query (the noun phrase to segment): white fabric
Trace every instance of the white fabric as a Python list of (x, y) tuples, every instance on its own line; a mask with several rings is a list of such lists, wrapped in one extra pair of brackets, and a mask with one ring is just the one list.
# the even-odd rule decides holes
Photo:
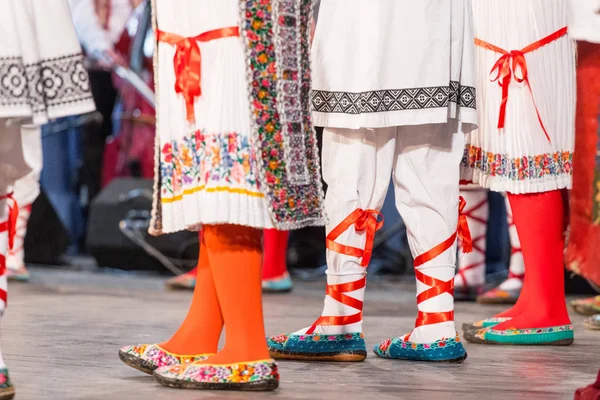
[[(463, 274), (456, 274), (455, 283), (456, 288), (470, 287), (474, 288), (485, 285), (486, 257), (487, 223), (489, 215), (489, 205), (487, 201), (488, 191), (480, 188), (466, 187), (461, 187), (460, 194), (465, 200), (466, 204), (464, 212), (466, 215), (474, 247), (472, 252), (459, 255), (458, 264), (458, 268)], [(476, 209), (473, 208), (485, 201), (485, 204)]]
[(99, 53), (113, 48), (114, 44), (118, 42), (127, 22), (133, 11), (130, 0), (110, 0), (110, 14), (107, 31), (102, 26), (95, 11), (95, 0), (68, 0), (76, 32), (82, 45), (88, 53)]
[[(358, 130), (325, 128), (323, 140), (323, 176), (328, 185), (326, 197), (326, 209), (331, 221), (327, 227), (327, 234), (357, 208), (381, 210), (392, 175), (394, 180), (396, 205), (407, 227), (409, 245), (414, 256), (424, 253), (444, 241), (456, 231), (458, 214), (458, 197), (459, 163), (464, 143), (464, 136), (456, 124), (441, 124)], [(362, 260), (327, 250), (328, 272), (328, 285), (358, 280), (366, 274), (366, 269), (359, 265)], [(438, 257), (420, 267), (425, 274), (447, 281), (454, 277), (457, 250), (455, 245)], [(416, 328), (411, 339), (420, 342), (431, 342), (443, 337), (455, 337), (454, 321)], [(447, 293), (425, 301), (418, 308), (427, 312), (441, 312), (453, 310), (453, 297)], [(322, 316), (353, 315), (357, 311), (341, 304), (327, 296)], [(337, 239), (339, 243), (364, 249), (365, 235), (350, 228)], [(318, 326), (316, 332), (333, 334), (362, 331), (362, 322), (353, 325), (341, 326)], [(364, 299), (364, 289), (348, 294), (360, 300)], [(416, 288), (418, 293), (429, 288), (419, 283)]]
[(570, 37), (577, 40), (600, 43), (600, 0), (569, 0), (569, 5), (568, 24)]
[(0, 82), (0, 118), (19, 117), (33, 117), (36, 124), (44, 124), (50, 119), (93, 111), (94, 106), (89, 87), (89, 80), (83, 66), (80, 47), (72, 25), (66, 0), (0, 0), (0, 68), (0, 74), (3, 78)]
[[(505, 128), (501, 131), (497, 128), (502, 95), (498, 82), (490, 82), (490, 72), (501, 55), (485, 48), (476, 47), (477, 61), (477, 100), (479, 116), (479, 129), (469, 133), (464, 163), (463, 178), (495, 191), (519, 194), (541, 192), (571, 187), (572, 164), (571, 159), (574, 147), (575, 105), (575, 49), (573, 41), (566, 35), (541, 48), (525, 55), (533, 97), (526, 85), (513, 80), (510, 86), (506, 112)], [(567, 0), (473, 0), (473, 9), (476, 37), (508, 51), (521, 49), (567, 26)], [(542, 121), (552, 141), (546, 138), (537, 116), (533, 98), (537, 105)]]
[[(472, 29), (471, 0), (376, 0), (322, 0), (312, 49), (314, 122), (316, 126), (344, 128), (373, 128), (447, 122), (450, 117), (475, 125), (477, 118), (474, 107), (457, 107), (458, 99), (448, 101), (449, 82), (455, 82), (465, 88), (475, 86), (473, 33)], [(406, 100), (418, 92), (417, 101)], [(332, 92), (338, 93), (329, 98), (321, 97)], [(343, 94), (349, 96), (341, 100), (335, 97)], [(392, 96), (401, 99), (392, 105)], [(332, 110), (325, 111), (323, 105)], [(373, 91), (380, 95), (372, 96)]]
[[(198, 229), (201, 224), (237, 224), (260, 228), (274, 228), (266, 200), (258, 186), (256, 157), (251, 149), (250, 136), (250, 108), (247, 89), (246, 66), (243, 43), (241, 37), (228, 37), (207, 42), (199, 43), (202, 54), (202, 96), (195, 100), (196, 125), (190, 127), (186, 119), (186, 109), (184, 99), (174, 91), (175, 77), (173, 62), (175, 47), (162, 41), (158, 45), (157, 63), (158, 77), (157, 133), (161, 152), (160, 171), (162, 177), (161, 200), (162, 233), (166, 233), (186, 229)], [(239, 2), (235, 0), (156, 0), (156, 10), (158, 29), (188, 38), (218, 28), (237, 27), (239, 18)], [(192, 142), (197, 148), (194, 154)]]
[[(3, 230), (5, 231), (0, 231), (0, 255), (7, 255), (8, 245), (8, 230)], [(7, 199), (0, 199), (0, 223), (7, 221), (8, 217), (8, 204)], [(5, 268), (3, 273), (0, 276), (0, 290), (7, 291), (7, 271)], [(0, 298), (0, 321), (2, 317), (6, 308), (6, 303)], [(8, 188), (0, 186), (0, 196), (8, 194)]]

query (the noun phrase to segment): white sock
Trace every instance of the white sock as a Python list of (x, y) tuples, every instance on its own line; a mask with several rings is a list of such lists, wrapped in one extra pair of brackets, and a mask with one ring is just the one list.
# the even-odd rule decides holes
[[(456, 329), (454, 321), (449, 321), (440, 323), (428, 325), (424, 325), (415, 328), (410, 336), (409, 340), (416, 343), (431, 343), (443, 338), (454, 338), (456, 335)], [(449, 293), (444, 293), (424, 301), (418, 305), (419, 311), (430, 313), (454, 311), (454, 297)], [(441, 266), (428, 265), (421, 267), (414, 268), (428, 276), (432, 277), (445, 282), (452, 280), (456, 269), (453, 265)], [(417, 295), (431, 288), (417, 279)]]
[[(486, 190), (477, 189), (473, 190), (461, 190), (461, 196), (465, 197), (466, 205), (464, 212), (466, 216), (473, 241), (473, 252), (463, 254), (459, 251), (459, 255), (458, 268), (460, 272), (455, 276), (455, 287), (459, 289), (465, 287), (477, 287), (485, 284), (485, 260), (487, 224), (489, 213), (489, 205), (487, 201), (488, 194)], [(459, 250), (461, 249), (461, 244), (459, 239)]]
[[(7, 230), (3, 231), (0, 231), (0, 254), (7, 254), (8, 242), (8, 231)], [(0, 199), (0, 223), (5, 222), (8, 218), (8, 204), (6, 199)], [(7, 292), (7, 271), (4, 267), (6, 266), (0, 266), (0, 271), (4, 271), (0, 275), (0, 291)], [(6, 307), (6, 303), (0, 299), (0, 321), (4, 313)], [(0, 353), (0, 368), (5, 368), (5, 363), (2, 357), (1, 350)]]
[[(339, 302), (326, 294), (323, 310), (321, 316), (348, 316), (356, 314), (359, 310)], [(314, 331), (314, 334), (329, 334), (331, 335), (340, 334), (362, 332), (362, 318), (360, 322), (344, 325), (318, 325)], [(359, 274), (337, 275), (329, 271), (327, 274), (327, 282), (329, 286), (359, 281), (366, 277), (366, 269), (365, 273)], [(345, 292), (346, 295), (360, 301), (364, 301), (365, 287), (351, 292)], [(295, 332), (295, 334), (304, 334), (311, 328), (307, 327)]]
[(8, 251), (7, 258), (7, 268), (13, 271), (18, 270), (24, 266), (24, 242), (27, 231), (27, 226), (30, 215), (30, 206), (25, 206), (19, 205), (19, 214), (17, 219), (16, 232), (13, 248)]

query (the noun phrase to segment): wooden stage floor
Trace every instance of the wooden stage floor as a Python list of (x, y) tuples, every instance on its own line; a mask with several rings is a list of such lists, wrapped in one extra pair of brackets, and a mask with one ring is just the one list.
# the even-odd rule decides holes
[[(282, 362), (280, 368), (282, 379), (279, 391), (271, 393), (201, 392), (163, 388), (150, 377), (129, 368), (119, 361), (117, 351), (123, 344), (150, 343), (167, 339), (186, 314), (190, 293), (162, 291), (162, 279), (125, 274), (35, 269), (34, 279), (29, 285), (11, 284), (9, 291), (9, 309), (2, 323), (2, 348), (17, 389), (17, 399), (26, 400), (50, 399), (55, 400), (88, 399), (107, 400), (168, 399), (181, 400), (212, 399), (300, 399), (313, 400), (342, 399), (346, 400), (421, 399), (526, 399), (560, 400), (572, 399), (575, 388), (592, 383), (600, 366), (600, 333), (583, 330), (582, 317), (573, 314), (577, 341), (570, 347), (493, 347), (467, 344), (469, 359), (463, 365), (439, 365), (383, 360), (371, 354), (365, 362), (349, 364)], [(368, 345), (372, 346), (389, 336), (398, 336), (409, 331), (415, 319), (414, 283), (369, 283), (365, 309), (365, 333)], [(275, 334), (294, 330), (310, 324), (321, 310), (324, 283), (299, 283), (291, 295), (270, 295), (265, 297), (266, 333)], [(457, 306), (457, 323), (475, 320), (490, 316), (503, 308), (462, 303)]]

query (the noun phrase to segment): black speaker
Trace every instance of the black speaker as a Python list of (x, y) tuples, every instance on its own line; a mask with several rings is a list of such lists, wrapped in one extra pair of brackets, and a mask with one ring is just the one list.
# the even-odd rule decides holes
[(186, 231), (154, 237), (147, 233), (151, 212), (153, 182), (147, 179), (121, 178), (113, 181), (93, 200), (90, 209), (86, 246), (91, 255), (95, 258), (99, 266), (130, 270), (153, 270), (164, 272), (172, 268), (164, 263), (170, 263), (186, 271), (190, 269), (196, 264), (199, 248), (197, 232)]

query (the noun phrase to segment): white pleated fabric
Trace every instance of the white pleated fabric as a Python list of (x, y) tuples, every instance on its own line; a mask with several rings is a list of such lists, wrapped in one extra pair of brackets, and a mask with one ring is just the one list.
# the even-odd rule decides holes
[[(479, 117), (479, 129), (468, 134), (463, 167), (463, 178), (495, 191), (519, 194), (541, 192), (571, 187), (572, 166), (571, 162), (574, 148), (575, 85), (575, 49), (573, 41), (566, 35), (547, 45), (525, 55), (533, 97), (525, 84), (512, 81), (507, 102), (505, 127), (502, 131), (497, 128), (502, 98), (501, 88), (497, 82), (490, 82), (490, 72), (502, 54), (480, 47), (476, 47), (477, 63), (477, 98)], [(475, 37), (508, 51), (521, 49), (567, 26), (567, 0), (473, 0)], [(545, 127), (552, 141), (547, 140), (536, 113), (534, 99)]]
[(88, 75), (83, 65), (83, 56), (71, 20), (66, 0), (0, 0), (0, 118), (21, 117), (33, 117), (34, 124), (43, 124), (51, 119), (94, 111), (94, 103), (91, 95)]
[[(195, 123), (191, 125), (187, 122), (185, 100), (174, 90), (176, 78), (173, 61), (176, 49), (170, 44), (159, 41), (157, 57), (157, 138), (160, 151), (160, 212), (162, 220), (162, 234), (187, 229), (199, 229), (202, 224), (235, 224), (260, 228), (274, 228), (265, 197), (259, 188), (256, 156), (252, 150), (250, 135), (250, 106), (247, 89), (245, 50), (241, 37), (228, 37), (199, 43), (202, 55), (201, 96), (195, 99)], [(156, 20), (159, 30), (185, 37), (194, 37), (210, 30), (239, 26), (239, 0), (156, 0)]]

